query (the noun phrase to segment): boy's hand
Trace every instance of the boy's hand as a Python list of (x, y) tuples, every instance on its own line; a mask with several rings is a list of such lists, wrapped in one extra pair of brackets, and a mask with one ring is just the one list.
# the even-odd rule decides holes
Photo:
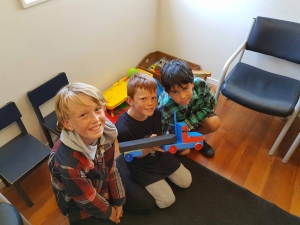
[[(142, 149), (142, 153), (143, 155), (136, 158), (141, 158), (153, 152), (154, 151), (164, 152), (165, 151), (158, 146), (155, 147), (147, 148)], [(150, 137), (150, 138), (158, 136), (156, 134), (152, 134)]]
[(154, 147), (152, 147), (152, 150), (160, 152), (165, 152), (163, 149), (158, 146)]
[(112, 211), (111, 215), (109, 219), (113, 222), (116, 223), (120, 223), (120, 220), (117, 216), (117, 211), (115, 207), (113, 205), (112, 207)]
[(119, 220), (120, 220), (120, 219), (123, 215), (123, 206), (114, 206), (116, 210), (116, 215)]
[[(165, 151), (158, 146), (153, 147), (151, 149), (155, 151), (163, 152)], [(155, 137), (158, 135), (156, 134), (152, 134), (150, 137), (150, 138)]]

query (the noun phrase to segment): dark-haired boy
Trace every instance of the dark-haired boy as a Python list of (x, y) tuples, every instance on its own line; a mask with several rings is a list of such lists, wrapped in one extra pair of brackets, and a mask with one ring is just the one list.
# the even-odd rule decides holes
[[(220, 120), (214, 112), (214, 108), (216, 104), (215, 97), (207, 83), (203, 79), (195, 77), (194, 76), (191, 69), (186, 62), (177, 59), (169, 62), (163, 67), (161, 74), (161, 83), (165, 90), (161, 95), (159, 99), (159, 105), (162, 116), (162, 125), (163, 133), (169, 132), (173, 134), (174, 120), (173, 114), (176, 110), (177, 121), (183, 122), (187, 124), (190, 131), (196, 131), (204, 135), (216, 131), (220, 125)], [(204, 140), (204, 144), (200, 152), (207, 157), (213, 157), (215, 153), (212, 147)], [(184, 155), (189, 154), (190, 150), (188, 149), (179, 154)]]

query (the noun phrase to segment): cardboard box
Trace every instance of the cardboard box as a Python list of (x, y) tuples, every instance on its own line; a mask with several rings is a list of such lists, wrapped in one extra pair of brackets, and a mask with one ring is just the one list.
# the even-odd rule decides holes
[[(188, 61), (168, 54), (158, 51), (150, 53), (143, 58), (137, 66), (137, 68), (145, 70), (148, 72), (153, 74), (154, 78), (155, 78), (160, 82), (161, 82), (160, 75), (161, 77), (160, 72), (165, 63), (166, 63), (171, 60), (176, 59), (180, 59), (186, 62), (190, 67), (193, 71), (197, 71), (197, 75), (202, 78), (206, 80), (206, 77), (211, 75), (210, 71), (206, 71), (200, 72), (202, 71), (200, 65), (193, 63)], [(200, 76), (198, 75), (201, 74)]]

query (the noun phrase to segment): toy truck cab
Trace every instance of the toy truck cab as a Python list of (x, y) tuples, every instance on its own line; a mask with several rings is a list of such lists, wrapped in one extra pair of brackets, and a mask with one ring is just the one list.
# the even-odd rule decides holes
[(169, 151), (172, 154), (174, 154), (179, 150), (190, 148), (194, 148), (198, 151), (202, 149), (203, 143), (203, 136), (201, 133), (197, 132), (190, 132), (188, 131), (188, 127), (185, 123), (181, 122), (177, 122), (176, 115), (176, 111), (174, 111), (174, 116), (175, 132), (177, 139), (177, 143), (167, 144), (160, 147), (165, 151)]

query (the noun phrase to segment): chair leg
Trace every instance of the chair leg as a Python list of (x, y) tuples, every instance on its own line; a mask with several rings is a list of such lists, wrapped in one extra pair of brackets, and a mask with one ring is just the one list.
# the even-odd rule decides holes
[(269, 150), (269, 155), (273, 155), (277, 149), (281, 142), (288, 130), (294, 120), (298, 114), (300, 109), (300, 100), (298, 100), (298, 102), (293, 113), (288, 119), (285, 125), (277, 138), (270, 151)]
[(290, 158), (292, 154), (293, 154), (300, 142), (300, 133), (299, 133), (292, 145), (286, 154), (282, 161), (283, 163), (287, 163), (287, 162)]
[(18, 181), (13, 184), (15, 187), (17, 191), (21, 196), (26, 203), (30, 208), (33, 206), (33, 202), (31, 201), (29, 197), (23, 189)]
[(47, 140), (50, 148), (53, 148), (54, 145), (49, 131), (42, 125), (42, 128), (46, 137)]

